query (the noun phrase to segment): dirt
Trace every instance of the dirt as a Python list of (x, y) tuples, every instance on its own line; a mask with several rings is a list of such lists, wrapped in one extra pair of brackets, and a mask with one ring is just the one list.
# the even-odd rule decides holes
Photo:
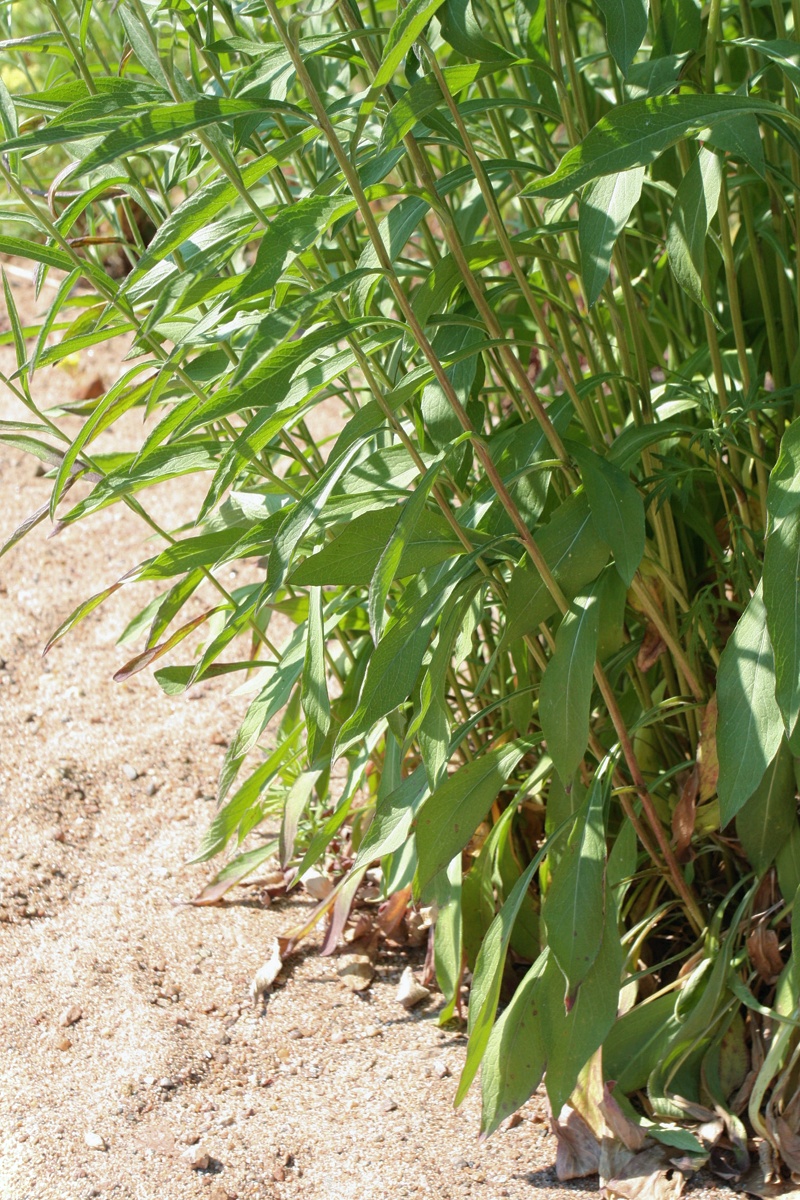
[[(202, 685), (187, 698), (166, 698), (146, 671), (119, 685), (111, 677), (131, 653), (114, 645), (129, 620), (151, 596), (145, 589), (124, 588), (41, 659), (45, 639), (79, 603), (153, 552), (142, 523), (120, 504), (50, 539), (46, 522), (0, 563), (0, 980), (0, 1200), (87, 1200), (92, 1197), (138, 1200), (403, 1197), (562, 1198), (596, 1194), (594, 1182), (559, 1186), (554, 1173), (555, 1146), (541, 1095), (525, 1104), (519, 1124), (480, 1144), (477, 1088), (457, 1112), (452, 1103), (466, 1048), (464, 1035), (438, 1029), (439, 996), (408, 1013), (396, 1002), (397, 983), (405, 965), (420, 969), (422, 949), (383, 955), (371, 988), (354, 994), (337, 975), (337, 961), (308, 951), (295, 958), (262, 1008), (248, 997), (253, 974), (269, 957), (274, 937), (310, 909), (311, 899), (294, 893), (265, 907), (256, 889), (239, 889), (218, 908), (186, 906), (214, 872), (209, 865), (186, 866), (212, 814), (216, 772), (247, 701), (224, 682)], [(50, 485), (24, 453), (0, 444), (0, 542), (48, 497)], [(40, 372), (33, 382), (37, 400), (46, 407), (118, 378), (123, 345), (87, 351), (79, 364)], [(146, 506), (165, 525), (175, 529), (195, 508), (203, 483), (194, 480), (164, 487)], [(11, 282), (25, 321), (36, 305), (26, 269), (11, 263)], [(25, 415), (0, 383), (0, 420)], [(129, 414), (120, 434), (135, 444), (138, 419)], [(0, 346), (0, 371), (13, 371), (11, 350)]]

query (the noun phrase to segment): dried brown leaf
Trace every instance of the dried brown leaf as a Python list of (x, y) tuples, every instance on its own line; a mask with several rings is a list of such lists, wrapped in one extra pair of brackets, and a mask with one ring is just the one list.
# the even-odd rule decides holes
[(749, 936), (747, 940), (747, 948), (751, 963), (765, 983), (774, 983), (783, 969), (784, 965), (780, 952), (778, 938), (776, 932), (762, 923), (757, 926)]
[(614, 1097), (610, 1086), (606, 1083), (603, 1093), (603, 1097), (599, 1106), (611, 1133), (630, 1151), (639, 1152), (648, 1144), (648, 1138), (644, 1129), (629, 1119), (620, 1107)]
[(597, 1174), (600, 1166), (600, 1144), (582, 1117), (568, 1105), (562, 1109), (558, 1120), (551, 1120), (551, 1127), (557, 1139), (556, 1173), (560, 1182)]
[(344, 959), (337, 969), (337, 974), (341, 981), (353, 992), (360, 992), (366, 990), (371, 984), (375, 974), (373, 965), (368, 955), (351, 955)]
[(389, 936), (395, 932), (405, 916), (411, 899), (412, 890), (409, 886), (390, 896), (388, 900), (380, 907), (378, 915), (378, 924), (384, 936)]
[(716, 794), (719, 769), (716, 742), (717, 708), (717, 698), (715, 693), (706, 707), (701, 723), (697, 754), (697, 760), (699, 771), (699, 799), (701, 803), (710, 799)]
[(675, 841), (675, 850), (677, 859), (681, 863), (685, 863), (691, 860), (693, 854), (690, 848), (695, 825), (696, 810), (699, 791), (700, 775), (699, 769), (696, 765), (691, 771), (683, 787), (672, 817), (672, 830)]
[(605, 1182), (603, 1193), (610, 1200), (676, 1200), (684, 1192), (687, 1177), (674, 1166), (665, 1147), (655, 1145), (632, 1156), (619, 1174)]
[(666, 652), (667, 647), (654, 624), (649, 621), (643, 640), (637, 655), (636, 664), (639, 670), (645, 673), (653, 666), (660, 656)]

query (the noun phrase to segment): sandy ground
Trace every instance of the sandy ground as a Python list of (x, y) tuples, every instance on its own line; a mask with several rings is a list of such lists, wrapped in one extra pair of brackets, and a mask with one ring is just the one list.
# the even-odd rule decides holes
[[(278, 932), (295, 923), (310, 904), (302, 895), (264, 907), (253, 890), (240, 889), (221, 907), (198, 909), (182, 905), (213, 873), (208, 866), (185, 867), (211, 815), (216, 771), (246, 703), (223, 682), (199, 687), (190, 699), (167, 699), (145, 671), (121, 686), (110, 679), (127, 656), (114, 642), (148, 594), (125, 588), (41, 660), (43, 641), (74, 607), (152, 552), (140, 522), (119, 505), (49, 541), (43, 525), (0, 563), (0, 1090), (0, 1200), (85, 1200), (90, 1197), (145, 1200), (305, 1197), (323, 1200), (398, 1197), (563, 1198), (595, 1194), (596, 1184), (559, 1186), (554, 1171), (555, 1146), (539, 1096), (525, 1106), (520, 1124), (479, 1145), (477, 1093), (456, 1113), (452, 1104), (466, 1039), (437, 1028), (437, 996), (411, 1014), (399, 1007), (394, 993), (404, 965), (420, 965), (420, 951), (381, 957), (373, 986), (361, 995), (350, 992), (336, 975), (336, 961), (305, 952), (274, 991), (263, 1013), (251, 1005), (247, 987)], [(0, 444), (0, 542), (49, 495), (31, 459)], [(107, 386), (118, 376), (119, 347), (89, 353), (74, 371), (48, 370), (35, 380), (39, 402), (53, 405), (99, 374)], [(203, 487), (192, 480), (146, 501), (153, 514), (173, 528), (191, 512)], [(24, 414), (0, 384), (0, 420)], [(32, 291), (16, 273), (11, 280), (23, 310), (31, 311)], [(206, 1154), (209, 1166), (196, 1171), (186, 1157)], [(0, 370), (10, 371), (11, 353), (0, 347)], [(122, 431), (136, 437), (136, 417)]]

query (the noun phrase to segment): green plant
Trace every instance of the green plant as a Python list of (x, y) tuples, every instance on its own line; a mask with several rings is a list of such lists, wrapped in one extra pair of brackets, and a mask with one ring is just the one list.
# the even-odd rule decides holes
[[(5, 290), (19, 366), (11, 387), (31, 416), (0, 432), (52, 466), (50, 517), (68, 525), (113, 502), (129, 505), (167, 546), (71, 614), (57, 638), (122, 585), (160, 579), (166, 588), (129, 630), (146, 645), (118, 676), (147, 667), (204, 624), (206, 641), (194, 662), (155, 671), (170, 693), (220, 673), (253, 672), (255, 698), (223, 764), (219, 810), (199, 854), (210, 859), (282, 805), (281, 858), (305, 871), (348, 831), (354, 861), (326, 904), (340, 930), (365, 869), (380, 860), (386, 895), (407, 890), (436, 907), (435, 965), (451, 1019), (466, 965), (473, 973), (463, 1094), (483, 1061), (484, 1131), (490, 1132), (544, 1080), (556, 1115), (568, 1100), (592, 1129), (636, 1151), (644, 1134), (698, 1162), (708, 1147), (675, 1122), (700, 1121), (731, 1176), (748, 1169), (747, 1131), (760, 1139), (762, 1176), (797, 1168), (800, 991), (794, 902), (800, 880), (800, 836), (796, 808), (800, 697), (800, 426), (795, 392), (800, 362), (800, 53), (798, 0), (689, 1), (413, 0), (406, 4), (122, 0), (113, 15), (88, 0), (46, 0), (32, 41), (3, 43), (35, 89), (2, 87), (4, 223), (22, 222), (0, 245), (62, 278), (41, 328), (24, 330)], [(76, 407), (84, 422), (77, 439), (32, 401), (32, 373), (124, 331), (140, 355), (105, 396)], [(193, 530), (158, 530), (144, 507), (147, 487), (203, 470), (211, 480)], [(93, 440), (134, 405), (157, 417), (136, 454), (96, 454)], [(240, 852), (218, 875), (214, 895), (246, 876), (275, 846)], [(229, 592), (214, 572), (225, 563), (267, 559), (251, 583)], [(112, 280), (102, 259), (111, 238), (128, 257), (128, 274)], [(182, 608), (197, 590), (216, 592), (213, 607), (179, 625)], [(319, 409), (334, 400), (343, 414), (335, 440), (320, 435)], [(296, 627), (284, 646), (274, 645), (269, 620), (281, 611)], [(253, 770), (250, 756), (279, 712), (280, 732)], [(95, 485), (74, 505), (66, 490), (85, 477)]]

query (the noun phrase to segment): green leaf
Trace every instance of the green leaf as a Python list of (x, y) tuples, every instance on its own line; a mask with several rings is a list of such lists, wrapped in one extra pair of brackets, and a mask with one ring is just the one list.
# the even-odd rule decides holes
[(614, 556), (616, 568), (626, 585), (630, 585), (644, 555), (645, 543), (645, 511), (642, 496), (630, 480), (614, 463), (575, 443), (570, 443), (569, 448), (579, 465), (597, 536), (606, 542)]
[(606, 851), (603, 810), (606, 796), (605, 782), (595, 774), (583, 803), (577, 813), (565, 848), (554, 871), (541, 914), (546, 925), (548, 945), (566, 981), (566, 1007), (571, 1008), (580, 987), (597, 957), (603, 937)]
[(395, 525), (381, 554), (369, 585), (368, 602), (368, 613), (373, 640), (377, 643), (382, 632), (385, 616), (385, 607), (391, 585), (400, 569), (401, 561), (426, 505), (430, 492), (446, 459), (446, 454), (440, 454), (431, 464), (414, 488), (411, 495), (402, 505)]
[(390, 29), (384, 50), (382, 60), (373, 81), (372, 92), (377, 92), (391, 82), (396, 71), (420, 34), (441, 5), (444, 0), (411, 0), (402, 10)]
[(355, 442), (334, 464), (330, 465), (289, 512), (275, 537), (268, 564), (267, 585), (271, 594), (275, 593), (282, 583), (288, 571), (295, 548), (318, 517), (341, 477), (348, 469), (362, 448), (361, 442)]
[(761, 587), (760, 583), (722, 653), (718, 674), (717, 688), (719, 712), (716, 737), (719, 762), (718, 792), (720, 803), (722, 828), (732, 820), (758, 787), (778, 749), (783, 733), (783, 721), (775, 697), (775, 669)]
[[(306, 121), (306, 114), (297, 106), (268, 101), (260, 102), (204, 96), (194, 100), (159, 106), (122, 124), (104, 137), (101, 143), (79, 163), (79, 173), (84, 175), (127, 155), (140, 153), (152, 146), (164, 143), (191, 132), (220, 122), (231, 121), (238, 117), (264, 115), (277, 112)], [(22, 143), (21, 150), (36, 142), (36, 134), (15, 140)], [(76, 132), (67, 130), (63, 141), (74, 140)], [(86, 131), (90, 136), (93, 131), (91, 127)]]
[[(166, 219), (129, 276), (123, 290), (144, 275), (159, 262), (179, 248), (199, 230), (206, 226), (220, 213), (231, 207), (241, 198), (236, 186), (223, 176), (199, 188), (185, 199)], [(241, 181), (246, 188), (251, 189), (272, 170), (288, 157), (302, 149), (304, 145), (318, 135), (318, 130), (308, 129), (283, 142), (272, 151), (241, 168)]]
[(513, 57), (501, 46), (486, 38), (483, 34), (473, 11), (472, 0), (446, 0), (439, 17), (441, 25), (442, 36), (453, 48), (466, 57), (480, 61), (507, 64), (513, 62)]
[(596, 958), (580, 987), (573, 1005), (567, 1011), (563, 1001), (563, 977), (552, 953), (540, 987), (539, 1006), (542, 1023), (542, 1036), (547, 1048), (546, 1087), (552, 1112), (559, 1112), (577, 1086), (579, 1074), (610, 1033), (617, 1015), (625, 954), (618, 930), (618, 903), (607, 893), (601, 944)]
[(597, 0), (598, 5), (604, 16), (608, 46), (621, 72), (626, 75), (647, 31), (649, 0)]
[(355, 868), (365, 866), (397, 850), (407, 841), (414, 815), (427, 795), (427, 789), (424, 768), (420, 765), (387, 796), (378, 798), (374, 818), (360, 847), (354, 864)]
[(776, 867), (780, 889), (784, 898), (788, 903), (794, 897), (800, 884), (800, 825), (795, 823), (788, 838), (778, 852), (776, 859)]
[(444, 1025), (452, 1018), (459, 996), (459, 988), (462, 976), (462, 918), (461, 903), (462, 881), (462, 857), (459, 853), (448, 866), (446, 876), (446, 900), (437, 894), (437, 911), (434, 942), (434, 954), (436, 978), (445, 1000), (445, 1005), (437, 1020), (440, 1025)]
[(215, 905), (225, 893), (253, 872), (263, 863), (274, 855), (278, 844), (277, 839), (273, 839), (263, 845), (239, 854), (217, 873), (213, 881), (204, 887), (200, 893), (191, 903), (197, 905)]
[[(402, 98), (393, 105), (384, 123), (381, 138), (381, 150), (390, 149), (399, 143), (413, 128), (415, 124), (433, 110), (444, 105), (445, 101), (437, 81), (434, 76), (426, 76), (411, 87)], [(481, 72), (480, 64), (462, 64), (444, 68), (443, 74), (450, 92), (456, 94), (474, 82)]]
[[(485, 1053), (495, 1020), (500, 994), (503, 970), (514, 924), (533, 878), (550, 846), (551, 837), (538, 850), (531, 862), (516, 882), (499, 913), (495, 917), (482, 941), (473, 977), (468, 1017), (469, 1040), (466, 1059), (455, 1097), (455, 1106), (460, 1105), (473, 1081)], [(561, 831), (560, 827), (552, 837), (557, 837)]]
[(800, 417), (790, 424), (783, 434), (778, 459), (770, 475), (767, 502), (769, 512), (772, 517), (778, 519), (788, 516), (800, 508)]
[(651, 163), (666, 150), (684, 137), (699, 135), (706, 128), (741, 113), (784, 118), (785, 114), (778, 105), (752, 98), (725, 94), (704, 95), (682, 94), (643, 98), (614, 108), (598, 122), (581, 143), (568, 151), (552, 174), (527, 186), (522, 194), (562, 198), (600, 176), (614, 174)]
[(546, 949), (531, 967), (517, 988), (509, 1004), (491, 1031), (481, 1068), (482, 1107), (481, 1134), (488, 1136), (509, 1116), (524, 1104), (538, 1087), (544, 1073), (547, 1052), (540, 1012), (541, 980), (548, 962), (549, 950)]
[(793, 757), (785, 737), (776, 755), (755, 792), (740, 810), (736, 818), (736, 831), (756, 875), (764, 875), (788, 840), (797, 824), (795, 797), (796, 788)]
[[(569, 601), (595, 579), (608, 561), (608, 545), (598, 538), (586, 496), (573, 494), (557, 509), (547, 525), (536, 531), (535, 540), (556, 581)], [(509, 586), (507, 625), (504, 641), (505, 646), (536, 628), (556, 611), (557, 607), (544, 582), (526, 557), (524, 563), (513, 571)]]
[(122, 582), (117, 582), (79, 604), (75, 610), (60, 625), (48, 640), (43, 651), (43, 656), (73, 628), (122, 586)]
[(542, 678), (540, 690), (539, 716), (548, 751), (561, 778), (567, 781), (580, 763), (588, 744), (592, 688), (598, 636), (598, 603), (596, 591), (575, 598), (564, 616), (556, 634), (555, 649)]
[(72, 270), (74, 263), (69, 254), (51, 245), (42, 245), (27, 239), (8, 237), (0, 237), (0, 253), (20, 258), (34, 261), (68, 272)]
[(416, 837), (418, 868), (415, 890), (420, 895), (434, 876), (448, 864), (455, 855), (463, 849), (491, 807), (509, 777), (529, 747), (529, 743), (519, 740), (489, 751), (460, 768), (435, 790), (422, 807), (416, 821)]
[(620, 173), (601, 177), (588, 185), (582, 193), (579, 208), (579, 239), (582, 275), (587, 305), (591, 308), (598, 298), (609, 276), (612, 255), (615, 244), (641, 194), (644, 172), (644, 167), (636, 167)]
[(450, 595), (470, 567), (469, 557), (465, 556), (463, 563), (454, 565), (428, 592), (423, 585), (410, 585), (397, 605), (384, 635), (371, 655), (356, 709), (340, 730), (335, 750), (336, 755), (342, 754), (376, 722), (404, 702), (410, 695), (417, 679), (432, 631)]
[(255, 262), (230, 298), (230, 304), (235, 305), (249, 296), (273, 288), (287, 266), (316, 241), (337, 220), (354, 212), (358, 206), (349, 195), (333, 196), (308, 196), (280, 210), (264, 233), (259, 244)]
[(792, 735), (800, 710), (800, 509), (775, 522), (766, 542), (763, 576), (763, 591), (768, 631), (774, 654), (776, 686), (775, 695), (788, 734)]
[(320, 587), (310, 589), (306, 648), (303, 672), (302, 706), (306, 719), (308, 735), (308, 761), (313, 764), (329, 730), (331, 722), (330, 704), (326, 683), (322, 605), (322, 595)]
[(195, 863), (206, 861), (221, 851), (236, 831), (241, 822), (257, 802), (268, 786), (281, 770), (292, 767), (299, 755), (297, 745), (303, 728), (298, 725), (295, 730), (276, 747), (269, 756), (246, 781), (216, 815), (206, 832), (197, 853), (188, 861)]
[(619, 1019), (610, 1031), (603, 1048), (604, 1072), (607, 1078), (615, 1080), (620, 1092), (629, 1093), (645, 1086), (652, 1072), (661, 1060), (678, 1025), (674, 1017), (675, 993), (668, 993), (640, 1003)]
[(279, 839), (279, 856), (281, 864), (285, 869), (293, 855), (300, 819), (307, 805), (314, 787), (322, 772), (318, 769), (303, 772), (299, 775), (290, 788), (285, 801)]
[(731, 44), (741, 46), (754, 51), (777, 64), (792, 83), (796, 91), (800, 92), (800, 50), (797, 42), (784, 39), (765, 40), (754, 38), (742, 38), (733, 40)]
[(712, 151), (701, 148), (679, 186), (667, 230), (667, 249), (670, 266), (681, 287), (699, 304), (703, 304), (702, 278), (705, 258), (705, 244), (709, 226), (717, 211), (722, 178), (722, 169), (719, 157)]
[[(320, 551), (307, 558), (291, 574), (291, 583), (295, 586), (368, 586), (398, 518), (397, 505), (364, 514), (354, 519), (330, 542)], [(410, 533), (396, 573), (396, 578), (404, 578), (452, 557), (463, 549), (446, 520), (440, 513), (424, 509), (418, 518), (414, 530)]]

